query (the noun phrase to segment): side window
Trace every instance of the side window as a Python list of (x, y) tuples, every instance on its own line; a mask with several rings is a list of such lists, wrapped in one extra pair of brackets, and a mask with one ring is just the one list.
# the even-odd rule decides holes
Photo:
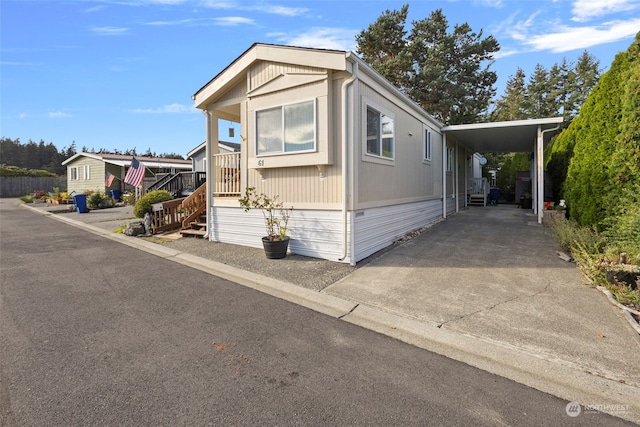
[(69, 174), (70, 180), (74, 180), (74, 181), (79, 179), (78, 174), (78, 167), (69, 167)]
[(381, 112), (370, 106), (367, 106), (366, 115), (366, 152), (368, 155), (380, 157), (387, 159), (394, 159), (394, 118)]
[(83, 169), (84, 177), (85, 180), (89, 180), (90, 178), (90, 165), (84, 165)]
[(304, 102), (280, 106), (263, 110), (256, 111), (256, 152), (257, 156), (301, 152), (316, 151), (316, 113), (315, 100)]
[(431, 160), (431, 132), (429, 129), (425, 129), (424, 134), (424, 159), (427, 160)]

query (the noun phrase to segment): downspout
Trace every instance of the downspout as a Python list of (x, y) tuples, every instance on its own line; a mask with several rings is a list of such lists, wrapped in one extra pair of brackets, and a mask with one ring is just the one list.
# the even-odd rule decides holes
[[(348, 123), (349, 109), (348, 111), (347, 92), (348, 88), (358, 77), (358, 63), (354, 61), (353, 65), (352, 76), (343, 82), (341, 89), (342, 93), (342, 127), (341, 131), (342, 147), (342, 155), (341, 159), (342, 163), (342, 255), (337, 261), (342, 261), (346, 258), (348, 250), (347, 241), (348, 234), (347, 225), (348, 225), (347, 216), (348, 188), (349, 182), (347, 174), (349, 172), (348, 165), (348, 157), (347, 153), (348, 147), (348, 133), (349, 128)], [(352, 253), (350, 265), (354, 266), (355, 262)], [(346, 58), (349, 58), (351, 52), (348, 52)]]
[(542, 225), (543, 217), (544, 195), (544, 134), (547, 132), (552, 132), (560, 129), (560, 123), (556, 127), (540, 131), (541, 126), (539, 124), (538, 129), (539, 137), (537, 143), (537, 162), (536, 166), (537, 170), (537, 184), (538, 188), (537, 201), (537, 209), (538, 223)]
[(210, 236), (212, 229), (211, 218), (212, 197), (211, 199), (213, 185), (212, 181), (213, 177), (213, 163), (211, 155), (212, 151), (211, 138), (211, 132), (212, 120), (211, 113), (206, 109), (202, 111), (206, 118), (206, 133), (205, 156), (205, 174), (206, 196), (206, 226), (207, 232), (204, 238), (210, 240)]

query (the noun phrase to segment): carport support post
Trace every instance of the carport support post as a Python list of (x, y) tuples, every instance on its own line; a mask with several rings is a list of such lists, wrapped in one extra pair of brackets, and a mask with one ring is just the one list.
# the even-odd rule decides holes
[(537, 125), (537, 134), (536, 149), (534, 156), (536, 175), (536, 196), (534, 208), (538, 219), (538, 223), (542, 224), (543, 219), (544, 193), (544, 171), (543, 150), (544, 152), (543, 135), (541, 125)]

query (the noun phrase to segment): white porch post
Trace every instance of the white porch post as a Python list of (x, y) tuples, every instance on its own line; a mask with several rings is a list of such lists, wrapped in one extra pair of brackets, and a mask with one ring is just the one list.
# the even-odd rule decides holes
[(459, 148), (457, 140), (455, 143), (455, 155), (454, 166), (455, 164), (454, 171), (454, 194), (456, 209), (456, 213), (458, 213), (460, 208), (459, 203)]
[(544, 163), (543, 159), (544, 155), (543, 133), (540, 125), (538, 125), (537, 130), (536, 153), (535, 157), (536, 183), (537, 190), (534, 208), (538, 218), (538, 223), (542, 225), (543, 217), (544, 195)]
[(442, 188), (443, 218), (446, 219), (447, 215), (447, 206), (446, 208), (447, 194), (446, 190), (447, 188), (446, 173), (447, 165), (447, 151), (446, 134), (442, 134), (443, 138), (442, 147), (443, 147), (442, 154)]

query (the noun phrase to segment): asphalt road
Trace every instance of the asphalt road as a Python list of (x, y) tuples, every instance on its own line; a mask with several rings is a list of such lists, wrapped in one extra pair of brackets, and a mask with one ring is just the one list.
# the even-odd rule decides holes
[(570, 417), (566, 413), (567, 402), (511, 381), (378, 334), (92, 234), (2, 201), (0, 207), (0, 420), (2, 426), (179, 425), (401, 425), (625, 425), (623, 421), (603, 414), (593, 413)]

